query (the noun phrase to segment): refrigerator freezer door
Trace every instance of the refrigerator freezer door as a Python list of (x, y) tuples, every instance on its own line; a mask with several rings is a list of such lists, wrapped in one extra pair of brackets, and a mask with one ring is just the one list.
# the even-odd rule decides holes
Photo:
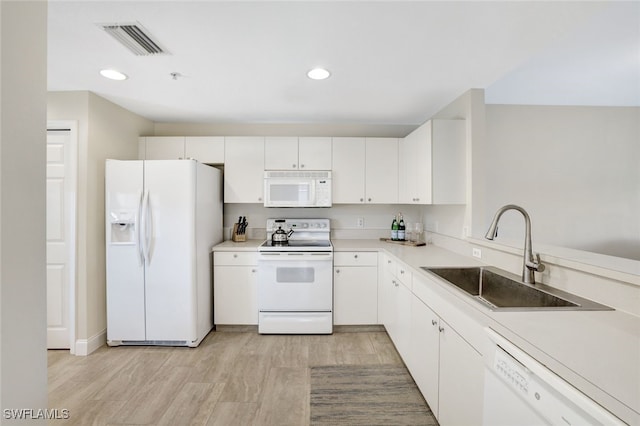
[(145, 340), (145, 304), (144, 272), (139, 241), (140, 209), (143, 187), (143, 161), (126, 161), (108, 160), (105, 165), (106, 243), (107, 330), (107, 341)]
[(145, 189), (148, 193), (148, 201), (145, 210), (145, 227), (151, 235), (146, 235), (147, 247), (145, 299), (146, 321), (146, 341), (193, 341), (197, 339), (196, 326), (197, 307), (196, 300), (195, 210), (196, 204), (196, 161), (155, 160), (145, 162), (144, 173)]

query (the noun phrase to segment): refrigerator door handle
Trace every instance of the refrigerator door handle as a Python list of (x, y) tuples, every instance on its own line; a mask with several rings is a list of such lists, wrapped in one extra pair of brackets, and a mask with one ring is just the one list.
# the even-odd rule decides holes
[(142, 216), (144, 221), (143, 226), (143, 231), (144, 233), (142, 241), (143, 243), (143, 254), (147, 265), (151, 264), (150, 263), (150, 249), (152, 228), (150, 231), (150, 221), (151, 223), (150, 213), (149, 190), (146, 190), (144, 195), (143, 204), (143, 209)]
[(141, 239), (142, 225), (143, 223), (142, 216), (143, 194), (141, 190), (139, 196), (139, 200), (138, 209), (135, 216), (135, 224), (134, 222), (135, 230), (135, 242), (137, 254), (138, 262), (138, 266), (144, 266), (144, 261), (145, 261)]

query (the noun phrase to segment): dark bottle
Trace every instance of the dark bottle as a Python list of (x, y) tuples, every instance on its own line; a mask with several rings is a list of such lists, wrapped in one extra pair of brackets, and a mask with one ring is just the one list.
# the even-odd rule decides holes
[(391, 240), (395, 241), (398, 240), (399, 228), (399, 224), (395, 216), (394, 216), (391, 227)]
[(402, 214), (400, 212), (399, 216), (398, 233), (398, 240), (403, 241), (405, 240), (406, 232), (406, 227), (403, 218)]

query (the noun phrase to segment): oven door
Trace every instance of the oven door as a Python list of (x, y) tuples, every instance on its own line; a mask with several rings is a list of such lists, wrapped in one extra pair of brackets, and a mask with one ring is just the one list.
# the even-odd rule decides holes
[(258, 303), (260, 312), (328, 312), (332, 311), (333, 291), (333, 275), (332, 271), (333, 257), (333, 252), (263, 252), (259, 254), (258, 267)]

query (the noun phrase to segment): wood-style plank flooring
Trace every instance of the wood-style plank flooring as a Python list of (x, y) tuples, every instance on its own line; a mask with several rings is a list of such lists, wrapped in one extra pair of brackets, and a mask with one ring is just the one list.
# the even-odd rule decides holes
[(86, 357), (71, 356), (67, 351), (48, 351), (49, 409), (69, 409), (69, 420), (52, 420), (49, 424), (78, 425), (120, 425), (124, 424), (187, 425), (309, 425), (310, 367), (318, 365), (363, 364), (403, 364), (385, 331), (367, 329), (356, 332), (337, 332), (332, 335), (260, 335), (255, 332), (231, 330), (210, 333), (198, 348), (150, 347), (103, 347)]

